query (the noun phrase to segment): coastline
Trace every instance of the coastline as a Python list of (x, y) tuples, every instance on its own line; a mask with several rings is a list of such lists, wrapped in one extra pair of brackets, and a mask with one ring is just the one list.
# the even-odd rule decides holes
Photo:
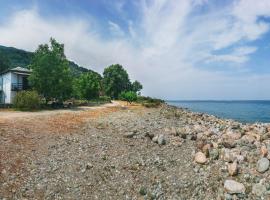
[[(4, 198), (18, 198), (37, 199), (44, 198), (53, 199), (57, 198), (98, 199), (222, 199), (255, 199), (259, 197), (268, 198), (270, 194), (270, 176), (267, 164), (270, 158), (268, 152), (270, 148), (270, 126), (263, 124), (243, 124), (230, 120), (223, 120), (206, 114), (196, 113), (180, 108), (164, 104), (157, 108), (146, 108), (140, 105), (131, 105), (122, 104), (102, 109), (82, 111), (75, 114), (70, 112), (56, 115), (29, 116), (26, 118), (6, 119), (5, 124), (1, 129), (0, 141), (4, 141), (0, 148), (3, 158), (0, 163), (1, 171), (1, 176), (0, 196)], [(18, 163), (15, 167), (13, 163)]]
[(186, 108), (193, 112), (207, 113), (207, 114), (216, 116), (224, 120), (228, 119), (232, 119), (239, 122), (244, 123), (270, 123), (270, 100), (234, 100), (230, 101), (226, 100), (220, 100), (216, 101), (212, 100), (200, 100), (184, 101), (178, 100), (180, 101), (166, 101), (169, 105), (173, 105), (179, 107)]

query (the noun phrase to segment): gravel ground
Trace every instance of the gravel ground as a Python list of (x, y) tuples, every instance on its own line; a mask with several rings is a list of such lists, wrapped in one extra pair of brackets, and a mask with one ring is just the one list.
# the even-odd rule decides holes
[[(0, 170), (0, 199), (267, 199), (267, 186), (261, 197), (255, 196), (251, 192), (253, 183), (269, 182), (269, 170), (261, 175), (250, 172), (255, 167), (259, 154), (254, 153), (254, 162), (249, 161), (241, 169), (236, 178), (231, 178), (238, 181), (245, 181), (246, 192), (232, 192), (224, 190), (224, 181), (231, 175), (228, 175), (227, 162), (219, 158), (226, 146), (218, 147), (217, 155), (212, 147), (208, 154), (205, 162), (199, 164), (194, 161), (195, 153), (199, 151), (201, 142), (212, 141), (219, 138), (207, 136), (208, 140), (199, 137), (199, 133), (212, 129), (217, 125), (216, 120), (220, 124), (225, 122), (210, 116), (194, 114), (181, 109), (176, 109), (165, 105), (159, 108), (144, 108), (140, 106), (132, 106), (126, 107), (120, 106), (80, 112), (75, 114), (71, 113), (62, 113), (58, 115), (42, 116), (0, 121), (0, 151), (1, 155)], [(239, 123), (228, 121), (230, 128)], [(252, 174), (245, 180), (245, 173)], [(203, 151), (203, 155), (207, 154)]]

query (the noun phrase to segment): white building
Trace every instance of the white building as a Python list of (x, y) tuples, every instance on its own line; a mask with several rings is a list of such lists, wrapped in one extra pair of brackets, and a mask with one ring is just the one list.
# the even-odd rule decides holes
[(10, 69), (0, 73), (0, 104), (12, 104), (12, 102), (18, 91), (25, 90), (29, 89), (28, 80), (29, 75), (31, 74), (31, 70), (26, 69), (21, 67), (15, 67), (17, 68)]

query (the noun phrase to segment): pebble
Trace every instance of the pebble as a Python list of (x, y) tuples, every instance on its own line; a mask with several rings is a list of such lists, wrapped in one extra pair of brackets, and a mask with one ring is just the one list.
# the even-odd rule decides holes
[(244, 195), (245, 191), (245, 186), (243, 184), (233, 180), (226, 180), (224, 184), (225, 191), (229, 193), (230, 194), (239, 194), (243, 193)]
[(253, 185), (252, 189), (252, 193), (256, 195), (256, 196), (260, 196), (260, 197), (264, 195), (264, 194), (267, 190), (265, 186), (266, 185), (260, 184), (262, 183), (258, 183), (254, 185)]
[(238, 166), (236, 161), (235, 160), (232, 164), (228, 164), (228, 169), (229, 175), (234, 176), (238, 174)]
[(266, 158), (260, 158), (262, 159), (258, 160), (257, 165), (257, 171), (261, 173), (263, 173), (268, 170), (270, 163), (268, 159)]
[(207, 157), (209, 157), (209, 152), (211, 147), (210, 144), (207, 144), (203, 146), (202, 151), (206, 156)]
[(166, 141), (164, 135), (159, 135), (158, 137), (158, 141), (157, 141), (159, 145), (165, 145), (166, 143)]
[(219, 158), (219, 153), (218, 149), (213, 149), (211, 150), (210, 150), (209, 154), (211, 159), (214, 160), (218, 160)]
[(200, 164), (205, 164), (207, 161), (207, 159), (204, 153), (200, 152), (197, 152), (195, 155), (195, 162), (199, 163)]
[(132, 138), (137, 134), (133, 132), (127, 132), (129, 133), (125, 133), (124, 136), (124, 137), (128, 138)]
[(152, 140), (153, 142), (157, 143), (158, 141), (159, 136), (157, 135), (153, 137)]
[(261, 153), (262, 157), (266, 157), (268, 153), (268, 149), (264, 146), (262, 146), (260, 150), (260, 155)]

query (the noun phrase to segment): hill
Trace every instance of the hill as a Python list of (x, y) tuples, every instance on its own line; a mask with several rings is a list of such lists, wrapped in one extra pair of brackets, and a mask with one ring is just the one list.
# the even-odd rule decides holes
[[(9, 66), (9, 68), (12, 68), (20, 66), (20, 67), (29, 68), (30, 63), (33, 56), (33, 52), (30, 52), (12, 47), (1, 46), (0, 44), (0, 62), (1, 64), (1, 59), (5, 59), (5, 62), (7, 62)], [(89, 72), (93, 70), (87, 69), (78, 65), (74, 62), (73, 61), (69, 61), (71, 72), (72, 70), (73, 75), (77, 76), (82, 73), (85, 72)]]

